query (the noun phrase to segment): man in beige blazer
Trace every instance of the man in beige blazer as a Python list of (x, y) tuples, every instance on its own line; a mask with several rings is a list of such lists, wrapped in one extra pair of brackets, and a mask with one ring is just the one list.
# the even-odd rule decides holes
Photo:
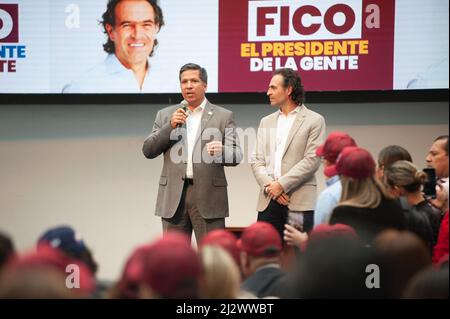
[(258, 129), (256, 147), (252, 157), (252, 167), (253, 173), (261, 189), (257, 205), (258, 221), (265, 221), (271, 223), (278, 231), (282, 237), (285, 223), (289, 222), (295, 224), (300, 230), (308, 232), (313, 226), (313, 213), (316, 197), (316, 183), (315, 174), (320, 164), (320, 159), (315, 152), (318, 146), (323, 143), (325, 131), (325, 120), (321, 115), (308, 109), (303, 104), (304, 92), (300, 76), (293, 69), (286, 68), (276, 70), (271, 80), (267, 94), (273, 107), (277, 108), (277, 111), (263, 118)]

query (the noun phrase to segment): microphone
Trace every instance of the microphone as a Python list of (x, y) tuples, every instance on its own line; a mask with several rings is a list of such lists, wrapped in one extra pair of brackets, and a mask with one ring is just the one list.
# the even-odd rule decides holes
[[(188, 104), (189, 105), (187, 101), (185, 100), (183, 100), (180, 104), (180, 105), (183, 110), (187, 115), (188, 116), (189, 116), (191, 112), (188, 108)], [(181, 128), (183, 124), (180, 123), (176, 126), (179, 128)]]
[(180, 105), (183, 110), (186, 111), (188, 106), (188, 102), (185, 100), (184, 100), (180, 102)]

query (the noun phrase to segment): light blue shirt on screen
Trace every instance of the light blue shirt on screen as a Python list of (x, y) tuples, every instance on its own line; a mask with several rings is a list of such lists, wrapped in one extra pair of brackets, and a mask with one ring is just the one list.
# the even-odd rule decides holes
[(117, 58), (115, 54), (108, 54), (105, 60), (85, 73), (80, 79), (73, 81), (65, 86), (62, 91), (64, 93), (145, 93), (150, 93), (159, 92), (161, 85), (157, 83), (162, 79), (155, 75), (156, 71), (155, 66), (148, 64), (150, 66), (142, 86), (141, 88), (131, 69), (127, 69)]
[(340, 180), (339, 175), (335, 175), (326, 181), (327, 186), (319, 195), (316, 205), (314, 213), (314, 226), (321, 224), (328, 224), (328, 221), (333, 210), (339, 201), (341, 196), (342, 190), (342, 186)]

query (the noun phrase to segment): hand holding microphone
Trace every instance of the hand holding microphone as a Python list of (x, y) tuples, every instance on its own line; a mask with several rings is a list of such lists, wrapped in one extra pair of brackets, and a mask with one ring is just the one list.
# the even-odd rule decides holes
[(182, 101), (180, 104), (181, 107), (179, 108), (174, 112), (170, 121), (171, 125), (173, 129), (180, 127), (186, 122), (186, 118), (187, 118), (190, 112), (188, 108), (188, 104), (186, 101)]

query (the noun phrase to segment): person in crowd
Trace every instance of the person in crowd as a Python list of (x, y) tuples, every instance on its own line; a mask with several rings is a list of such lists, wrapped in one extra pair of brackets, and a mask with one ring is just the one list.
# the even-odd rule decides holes
[(280, 267), (282, 247), (281, 239), (279, 233), (271, 224), (264, 222), (256, 222), (244, 230), (241, 237), (238, 241), (238, 246), (241, 252), (241, 269), (244, 276), (244, 280), (241, 285), (242, 290), (250, 292), (259, 298), (268, 297), (279, 297), (283, 288), (280, 284), (286, 273)]
[(75, 231), (72, 227), (63, 225), (64, 226), (57, 226), (49, 229), (42, 234), (38, 240), (37, 245), (47, 244), (61, 251), (70, 257), (80, 260), (86, 264), (94, 275), (97, 273), (98, 267), (97, 263), (93, 257), (91, 250), (85, 243), (80, 234)]
[(435, 169), (436, 173), (436, 177), (441, 180), (445, 178), (448, 182), (449, 172), (449, 135), (443, 135), (436, 138), (433, 143), (430, 149), (426, 158), (427, 166)]
[(204, 273), (200, 293), (200, 298), (211, 299), (237, 299), (240, 293), (241, 276), (239, 268), (230, 254), (224, 249), (217, 245), (211, 245), (207, 244), (200, 247), (199, 256), (202, 263)]
[(314, 226), (328, 223), (328, 221), (332, 211), (339, 201), (341, 196), (342, 188), (339, 176), (336, 170), (336, 161), (341, 151), (348, 146), (357, 146), (355, 140), (346, 133), (337, 131), (335, 131), (330, 133), (325, 142), (316, 150), (316, 154), (321, 157), (324, 168), (324, 173), (327, 187), (319, 194), (314, 212)]
[(15, 249), (14, 244), (11, 238), (11, 237), (4, 233), (0, 232), (0, 272), (5, 264), (7, 263), (9, 259), (15, 256)]
[(394, 163), (385, 170), (383, 180), (389, 193), (395, 198), (399, 200), (405, 214), (406, 229), (411, 231), (421, 238), (431, 252), (436, 242), (439, 230), (440, 216), (435, 214), (431, 206), (423, 195), (421, 186), (427, 181), (427, 175), (423, 172), (418, 170), (415, 165), (408, 161), (401, 160)]
[(88, 267), (81, 261), (65, 254), (60, 250), (53, 247), (47, 244), (43, 243), (34, 250), (16, 257), (9, 260), (1, 274), (0, 283), (0, 298), (27, 299), (70, 298), (90, 298), (94, 297), (96, 285), (94, 276)]
[[(386, 296), (383, 274), (384, 266), (373, 250), (364, 247), (361, 240), (351, 232), (347, 232), (350, 228), (342, 232), (325, 233), (313, 239), (314, 229), (311, 233), (311, 237), (308, 241), (306, 249), (299, 260), (299, 264), (296, 271), (289, 278), (287, 287), (283, 291), (282, 298), (319, 299), (357, 299), (382, 298)], [(335, 226), (325, 225), (320, 225), (316, 228), (329, 228)]]
[(200, 250), (203, 246), (210, 245), (214, 245), (218, 246), (227, 251), (236, 263), (239, 268), (240, 262), (240, 252), (237, 246), (237, 242), (238, 240), (236, 236), (232, 233), (226, 230), (221, 229), (217, 229), (210, 232), (205, 235), (202, 239), (199, 245)]
[(449, 272), (448, 265), (441, 269), (437, 269), (429, 268), (422, 271), (415, 276), (411, 281), (405, 291), (404, 296), (405, 299), (449, 299)]
[(200, 289), (203, 273), (202, 264), (197, 254), (193, 249), (190, 243), (190, 239), (184, 233), (177, 231), (168, 231), (163, 238), (157, 240), (152, 243), (143, 245), (139, 247), (132, 253), (125, 266), (121, 277), (116, 286), (111, 293), (109, 297), (116, 298), (166, 299), (194, 299), (200, 297)]
[(389, 167), (397, 161), (401, 160), (405, 160), (413, 163), (410, 153), (404, 148), (398, 145), (390, 145), (385, 147), (379, 152), (378, 157), (378, 163), (376, 173), (377, 178), (381, 181), (383, 178), (385, 169)]
[(449, 211), (447, 210), (444, 214), (444, 216), (441, 223), (437, 241), (433, 251), (432, 261), (434, 265), (439, 265), (442, 261), (446, 259), (448, 263), (449, 249)]
[(341, 178), (342, 188), (342, 193), (340, 202), (333, 210), (330, 220), (331, 225), (339, 223), (351, 226), (366, 243), (370, 244), (375, 237), (384, 230), (391, 228), (401, 230), (405, 228), (405, 223), (402, 209), (399, 203), (391, 197), (380, 182), (375, 177), (375, 162), (369, 152), (363, 148), (355, 147), (346, 147), (341, 153), (337, 161), (336, 166), (337, 171)]
[(435, 172), (437, 180), (437, 197), (428, 199), (431, 204), (436, 208), (437, 212), (440, 212), (442, 217), (444, 212), (448, 209), (449, 170), (449, 159), (448, 155), (449, 147), (449, 135), (443, 135), (436, 138), (433, 143), (430, 149), (426, 158), (427, 166), (435, 169)]
[(431, 260), (430, 251), (423, 241), (416, 235), (408, 231), (399, 231), (390, 229), (383, 232), (374, 239), (374, 249), (379, 253), (381, 258), (383, 258), (385, 267), (383, 273), (385, 277), (384, 284), (386, 285), (387, 297), (392, 298), (401, 298), (409, 282), (417, 273), (431, 265)]

